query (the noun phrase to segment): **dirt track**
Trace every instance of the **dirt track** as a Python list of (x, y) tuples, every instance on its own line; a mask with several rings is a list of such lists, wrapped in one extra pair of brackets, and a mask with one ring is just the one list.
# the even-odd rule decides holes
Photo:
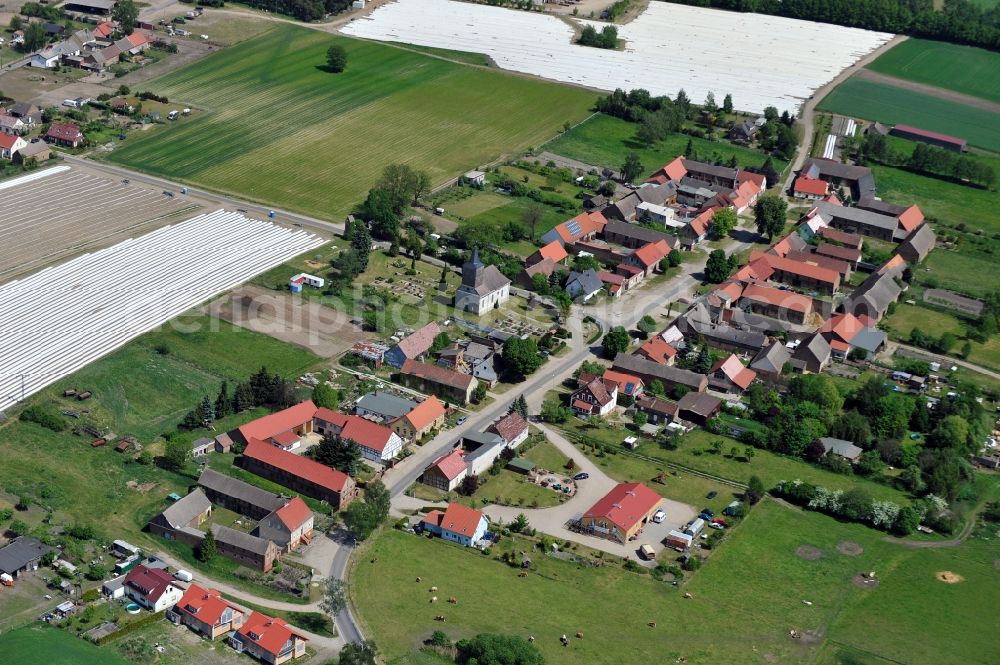
[(915, 82), (884, 74), (867, 69), (863, 69), (856, 74), (858, 78), (877, 83), (886, 84), (969, 106), (985, 110), (1000, 115), (1000, 104), (979, 98), (938, 87)]

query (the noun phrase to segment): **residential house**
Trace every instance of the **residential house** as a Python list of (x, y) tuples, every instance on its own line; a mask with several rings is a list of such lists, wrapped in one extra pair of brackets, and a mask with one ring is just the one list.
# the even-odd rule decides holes
[(177, 604), (184, 594), (184, 590), (172, 576), (163, 569), (153, 568), (140, 564), (128, 572), (123, 583), (125, 594), (128, 598), (142, 607), (155, 613), (160, 612)]
[(48, 554), (55, 551), (52, 547), (44, 544), (35, 538), (28, 536), (19, 536), (0, 549), (0, 573), (8, 575), (16, 579), (21, 573), (36, 570), (41, 560)]
[(830, 344), (821, 334), (815, 333), (802, 341), (794, 351), (790, 361), (793, 368), (801, 373), (821, 373), (830, 362), (832, 351)]
[(620, 483), (584, 513), (580, 520), (580, 527), (593, 535), (626, 544), (642, 530), (663, 503), (663, 497), (642, 483)]
[(517, 284), (522, 288), (526, 290), (535, 290), (534, 277), (539, 274), (545, 278), (546, 285), (551, 282), (551, 276), (557, 271), (561, 272), (567, 270), (566, 266), (555, 262), (550, 259), (543, 259), (535, 263), (526, 266), (516, 279)]
[(566, 283), (565, 290), (572, 298), (581, 300), (585, 302), (590, 300), (593, 296), (603, 290), (604, 284), (595, 270), (591, 268), (581, 272), (571, 271)]
[(34, 104), (29, 102), (16, 102), (7, 109), (8, 114), (17, 118), (21, 119), (26, 126), (31, 127), (42, 123), (42, 112), (40, 108)]
[(607, 289), (609, 295), (614, 298), (618, 297), (627, 290), (630, 280), (623, 275), (612, 273), (605, 271), (597, 271), (597, 275), (603, 284)]
[(252, 472), (314, 499), (326, 501), (337, 510), (342, 510), (357, 497), (357, 489), (354, 480), (345, 474), (313, 460), (287, 452), (258, 439), (252, 439), (238, 460), (239, 465)]
[(356, 415), (368, 418), (378, 423), (389, 423), (408, 413), (416, 406), (419, 402), (389, 393), (376, 391), (361, 396), (356, 403), (354, 411)]
[(727, 358), (720, 360), (710, 369), (709, 387), (728, 393), (740, 394), (747, 389), (756, 377), (756, 372), (744, 366), (735, 354), (730, 354)]
[(260, 488), (251, 484), (205, 467), (199, 476), (198, 483), (208, 500), (213, 504), (254, 520), (260, 520), (287, 504), (289, 499)]
[(658, 241), (646, 244), (639, 248), (625, 259), (624, 263), (634, 266), (642, 270), (647, 277), (658, 271), (660, 262), (671, 252), (670, 245), (664, 240), (658, 240)]
[(811, 178), (802, 174), (796, 178), (793, 185), (793, 195), (797, 198), (808, 200), (820, 200), (829, 194), (829, 183), (823, 180)]
[(894, 237), (898, 239), (906, 236), (919, 228), (923, 223), (925, 218), (920, 208), (916, 205), (900, 205), (888, 203), (874, 196), (867, 196), (858, 201), (857, 208), (871, 212), (896, 218), (898, 227)]
[(742, 122), (734, 125), (727, 134), (727, 138), (731, 141), (745, 145), (749, 143), (753, 138), (760, 131), (760, 127), (751, 119), (747, 119)]
[(826, 453), (838, 456), (854, 464), (856, 464), (864, 450), (849, 441), (828, 437), (822, 437), (818, 440), (823, 446)]
[(313, 432), (313, 417), (317, 410), (316, 405), (310, 400), (306, 400), (300, 403), (279, 411), (254, 420), (241, 426), (230, 432), (232, 438), (246, 445), (253, 439), (257, 439), (278, 445), (287, 450), (297, 448), (300, 437)]
[(116, 113), (127, 115), (134, 111), (134, 107), (125, 97), (118, 97), (111, 100), (109, 103), (111, 110)]
[(343, 440), (351, 442), (358, 446), (364, 458), (387, 465), (402, 452), (403, 439), (390, 428), (355, 415), (347, 415), (324, 408), (319, 408), (314, 417), (318, 429), (322, 429), (324, 435), (333, 434)]
[(645, 342), (636, 352), (637, 355), (656, 363), (667, 365), (673, 365), (677, 353), (676, 349), (665, 341), (661, 336), (657, 335)]
[(694, 246), (699, 244), (707, 238), (714, 212), (718, 208), (710, 208), (701, 212), (689, 222), (681, 229), (681, 246), (690, 251)]
[(601, 378), (593, 378), (588, 382), (581, 385), (570, 395), (570, 405), (573, 412), (580, 416), (595, 416), (604, 417), (617, 406), (617, 384), (611, 381), (609, 386)]
[(494, 366), (494, 359), (497, 354), (493, 344), (482, 344), (474, 341), (464, 342), (460, 341), (440, 351), (438, 355), (437, 365), (458, 372), (471, 375), (478, 380), (486, 383), (488, 388), (492, 388), (497, 382), (499, 378)]
[(609, 220), (604, 229), (603, 236), (606, 241), (634, 249), (642, 247), (648, 244), (663, 241), (667, 243), (668, 249), (674, 249), (677, 245), (677, 237), (636, 224), (632, 224), (616, 220)]
[(478, 187), (483, 187), (486, 183), (486, 173), (478, 170), (472, 170), (464, 174), (462, 179), (465, 184), (467, 184)]
[(193, 545), (199, 543), (204, 534), (198, 529), (208, 518), (212, 510), (212, 505), (201, 489), (195, 489), (169, 506), (149, 521), (148, 526), (150, 532), (170, 540), (177, 540)]
[(213, 640), (234, 630), (238, 630), (243, 623), (244, 613), (241, 609), (224, 599), (219, 591), (214, 589), (206, 589), (192, 582), (176, 605), (167, 610), (166, 618), (176, 624), (183, 624), (199, 635)]
[(314, 524), (314, 516), (312, 512), (302, 499), (298, 497), (294, 497), (286, 502), (283, 506), (261, 519), (250, 535), (273, 542), (282, 552), (290, 552), (298, 547), (302, 543), (308, 544), (312, 539)]
[(17, 165), (23, 165), (28, 159), (33, 159), (39, 164), (48, 160), (51, 158), (51, 150), (47, 143), (38, 139), (33, 140), (14, 152), (13, 162)]
[(5, 113), (0, 108), (0, 134), (4, 134), (16, 136), (22, 136), (27, 130), (27, 126), (21, 118)]
[(20, 136), (12, 134), (0, 133), (0, 159), (13, 161), (17, 154), (28, 145)]
[(492, 309), (497, 308), (509, 299), (511, 281), (505, 276), (493, 265), (486, 266), (479, 259), (477, 247), (473, 252), (471, 260), (465, 263), (462, 270), (462, 282), (455, 294), (454, 305), (456, 309), (481, 316)]
[(527, 438), (529, 431), (528, 424), (522, 416), (516, 411), (512, 411), (491, 425), (487, 431), (499, 435), (504, 441), (507, 447), (512, 449), (516, 448)]
[(721, 411), (722, 405), (722, 400), (706, 392), (687, 392), (677, 403), (677, 414), (681, 419), (704, 426), (713, 418), (717, 417)]
[(464, 457), (468, 470), (469, 475), (481, 475), (489, 469), (507, 446), (506, 442), (500, 435), (493, 432), (470, 432), (464, 435), (461, 442), (464, 450)]
[(52, 123), (44, 137), (46, 141), (63, 147), (76, 148), (80, 146), (84, 140), (84, 136), (77, 125), (70, 123)]
[(718, 323), (711, 316), (711, 312), (704, 302), (695, 305), (687, 312), (676, 320), (675, 325), (687, 338), (702, 338), (712, 346), (724, 350), (738, 353), (755, 354), (768, 342), (768, 336), (759, 330), (748, 327), (736, 327), (727, 323)]
[(671, 401), (659, 398), (650, 393), (644, 393), (635, 401), (635, 408), (647, 415), (647, 424), (659, 425), (673, 422), (678, 416), (678, 407), (676, 402)]
[(636, 221), (663, 226), (664, 228), (669, 227), (678, 228), (683, 225), (681, 222), (677, 221), (674, 209), (668, 206), (664, 206), (646, 202), (642, 202), (636, 206)]
[[(841, 275), (836, 271), (825, 267), (821, 267), (814, 262), (809, 263), (791, 258), (756, 251), (751, 253), (749, 266), (755, 270), (761, 265), (758, 261), (762, 260), (770, 270), (770, 274), (760, 278), (784, 283), (801, 289), (814, 290), (825, 294), (832, 295), (838, 292), (841, 281)], [(736, 275), (739, 279), (742, 271)]]
[(908, 235), (902, 244), (898, 247), (897, 252), (907, 263), (918, 263), (923, 261), (935, 247), (936, 241), (936, 237), (929, 224), (923, 224), (914, 231)]
[(845, 282), (849, 279), (851, 272), (851, 264), (846, 261), (817, 253), (815, 247), (811, 247), (806, 251), (793, 251), (788, 253), (785, 258), (789, 260), (804, 263), (833, 271), (840, 275), (841, 282)]
[(647, 387), (654, 381), (659, 381), (669, 391), (679, 386), (691, 391), (700, 392), (704, 391), (708, 385), (708, 380), (705, 375), (654, 362), (637, 355), (630, 355), (623, 353), (619, 353), (614, 360), (612, 369), (639, 377)]
[(245, 565), (253, 567), (264, 572), (269, 572), (282, 552), (275, 543), (270, 540), (228, 527), (216, 524), (211, 524), (210, 528), (215, 540), (218, 553)]
[(408, 412), (390, 423), (392, 430), (404, 441), (417, 441), (428, 435), (441, 429), (444, 424), (446, 412), (444, 406), (436, 396), (432, 395)]
[(631, 222), (637, 220), (641, 214), (646, 215), (640, 209), (650, 210), (651, 205), (654, 210), (676, 202), (678, 191), (676, 183), (670, 182), (663, 183), (647, 183), (633, 190), (612, 204), (604, 208), (603, 217), (609, 221), (613, 219), (625, 222)]
[(478, 382), (476, 378), (468, 375), (413, 360), (408, 358), (402, 366), (399, 376), (400, 382), (406, 386), (427, 393), (432, 393), (448, 401), (464, 405), (469, 402)]
[(270, 617), (254, 610), (239, 629), (229, 637), (229, 643), (239, 653), (246, 653), (270, 665), (279, 665), (288, 661), (304, 656), (307, 638), (282, 619)]
[(468, 473), (468, 467), (464, 457), (464, 451), (460, 449), (455, 449), (433, 461), (424, 471), (421, 479), (423, 483), (449, 493), (456, 489)]
[(525, 262), (526, 266), (532, 266), (544, 260), (548, 260), (555, 264), (561, 264), (568, 258), (568, 254), (562, 243), (557, 240), (553, 240), (539, 249), (527, 258)]
[(394, 367), (401, 368), (406, 360), (421, 360), (427, 356), (433, 344), (434, 340), (441, 331), (437, 322), (432, 321), (401, 340), (385, 354), (384, 360)]
[(633, 288), (644, 279), (645, 273), (643, 269), (637, 266), (622, 262), (615, 267), (615, 274), (620, 275), (624, 278), (623, 285), (629, 288)]
[(643, 394), (644, 390), (644, 385), (642, 379), (636, 376), (629, 374), (608, 369), (609, 370), (605, 370), (601, 378), (605, 385), (614, 384), (617, 386), (617, 393), (619, 397), (624, 395), (634, 400)]
[(786, 363), (790, 362), (791, 354), (785, 345), (779, 341), (776, 341), (759, 351), (750, 364), (749, 368), (755, 371), (758, 377), (767, 380), (774, 380), (780, 377), (784, 369)]
[(790, 291), (776, 289), (762, 284), (752, 283), (745, 287), (738, 302), (741, 308), (761, 315), (791, 322), (797, 324), (804, 324), (806, 320), (813, 312), (813, 299)]
[(823, 180), (835, 187), (845, 187), (849, 189), (853, 199), (858, 200), (865, 196), (872, 195), (876, 190), (874, 176), (869, 168), (861, 166), (848, 165), (834, 160), (819, 158), (811, 158), (805, 163), (799, 173), (800, 176), (804, 175), (811, 178)]
[(427, 531), (443, 538), (467, 547), (472, 546), (481, 540), (486, 534), (489, 524), (487, 517), (482, 512), (457, 503), (450, 503), (445, 511), (434, 510), (427, 514), (421, 522), (421, 526)]
[(541, 243), (546, 244), (556, 241), (565, 246), (581, 240), (592, 240), (599, 234), (603, 232), (604, 227), (608, 221), (602, 212), (594, 211), (582, 213), (560, 224), (541, 236)]

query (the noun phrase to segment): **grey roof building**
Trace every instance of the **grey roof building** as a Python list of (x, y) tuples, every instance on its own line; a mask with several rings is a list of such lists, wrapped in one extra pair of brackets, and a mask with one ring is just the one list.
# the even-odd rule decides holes
[(4, 573), (16, 578), (20, 573), (37, 567), (40, 560), (47, 554), (54, 550), (33, 537), (22, 536), (0, 549), (0, 573)]
[(588, 269), (582, 272), (571, 271), (564, 290), (573, 298), (582, 297), (585, 301), (603, 289), (603, 282), (594, 269)]
[(849, 342), (852, 348), (859, 348), (865, 350), (870, 356), (876, 353), (885, 345), (886, 339), (886, 333), (873, 327), (865, 327), (854, 335)]
[(357, 402), (355, 408), (355, 414), (361, 416), (371, 416), (383, 422), (391, 421), (408, 413), (419, 404), (415, 401), (387, 393), (375, 391), (362, 396)]
[(890, 241), (892, 240), (899, 225), (899, 221), (896, 217), (859, 208), (843, 206), (825, 202), (820, 202), (815, 205), (824, 219), (829, 221), (830, 225), (840, 230)]
[(852, 462), (857, 462), (863, 450), (849, 441), (828, 437), (823, 437), (818, 440), (823, 446), (826, 453), (834, 454), (844, 458)]
[(658, 379), (665, 387), (682, 386), (698, 392), (704, 391), (708, 385), (708, 379), (705, 375), (651, 361), (639, 356), (620, 353), (614, 358), (613, 369), (638, 376), (648, 385)]
[(910, 234), (898, 248), (897, 252), (903, 259), (909, 263), (917, 263), (924, 260), (936, 245), (936, 237), (929, 224), (924, 223)]
[(875, 271), (851, 294), (849, 305), (849, 311), (857, 316), (866, 315), (877, 321), (884, 316), (890, 304), (896, 301), (902, 292), (902, 287), (896, 283), (893, 272), (880, 273)]
[(820, 373), (830, 361), (832, 350), (827, 340), (821, 334), (816, 333), (802, 342), (795, 350), (790, 361), (795, 369), (802, 372)]
[(783, 369), (785, 364), (791, 360), (791, 354), (782, 342), (775, 342), (764, 348), (755, 356), (749, 367), (760, 374), (765, 374), (775, 376), (780, 375)]
[(844, 185), (849, 187), (855, 200), (859, 200), (865, 196), (874, 195), (876, 191), (875, 180), (871, 170), (866, 167), (845, 164), (831, 160), (819, 158), (814, 158), (807, 161), (801, 170), (800, 174), (827, 181), (836, 186)]
[(161, 515), (169, 526), (175, 529), (196, 525), (199, 516), (209, 513), (211, 509), (211, 503), (201, 489), (196, 489), (191, 492), (165, 509)]
[(493, 265), (486, 266), (479, 260), (478, 248), (473, 250), (473, 254), (469, 262), (465, 263), (462, 270), (462, 283), (456, 291), (454, 305), (456, 309), (473, 313), (479, 316), (493, 308), (498, 307), (509, 298), (509, 289), (512, 281), (505, 276)]
[(260, 488), (246, 482), (215, 471), (206, 467), (200, 475), (198, 483), (203, 489), (207, 498), (213, 502), (235, 512), (258, 520), (285, 505), (287, 498)]

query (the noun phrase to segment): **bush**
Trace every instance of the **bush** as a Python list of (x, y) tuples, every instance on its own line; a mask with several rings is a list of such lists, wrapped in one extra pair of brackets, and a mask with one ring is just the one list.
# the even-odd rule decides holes
[(68, 427), (68, 421), (52, 408), (40, 405), (34, 405), (27, 408), (21, 413), (20, 418), (23, 421), (33, 422), (41, 426), (56, 432), (65, 431)]

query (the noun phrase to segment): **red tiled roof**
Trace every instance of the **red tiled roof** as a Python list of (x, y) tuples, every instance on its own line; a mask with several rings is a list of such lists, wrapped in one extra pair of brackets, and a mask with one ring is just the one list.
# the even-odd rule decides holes
[(850, 350), (850, 346), (848, 343), (838, 340), (832, 340), (830, 344), (831, 349), (843, 352), (847, 352)]
[(683, 163), (684, 159), (684, 156), (679, 156), (661, 168), (662, 171), (670, 180), (679, 181), (687, 174), (687, 170)]
[(304, 636), (290, 627), (284, 620), (267, 616), (259, 612), (254, 611), (237, 632), (246, 640), (255, 643), (263, 650), (275, 656), (281, 652), (287, 642), (295, 636), (302, 640), (307, 640)]
[(298, 497), (294, 497), (283, 506), (276, 511), (278, 517), (290, 532), (300, 527), (313, 516), (312, 512), (302, 499)]
[(324, 407), (319, 407), (312, 418), (323, 421), (331, 424), (338, 428), (343, 428), (346, 424), (348, 416), (347, 415)]
[[(579, 394), (585, 392), (589, 392), (594, 398), (598, 405), (604, 406), (610, 403), (613, 398), (607, 387), (601, 379), (596, 378), (577, 390), (574, 394)], [(589, 410), (593, 405), (585, 402)]]
[(440, 527), (454, 533), (457, 533), (469, 538), (473, 537), (483, 516), (482, 512), (457, 503), (450, 503), (444, 513), (440, 523)]
[(467, 467), (462, 449), (456, 449), (432, 462), (428, 467), (428, 469), (435, 467), (449, 480), (453, 480), (459, 476)]
[(445, 412), (444, 406), (437, 397), (432, 395), (426, 399), (404, 416), (409, 421), (411, 426), (417, 430), (421, 430), (428, 426), (438, 418), (444, 416)]
[(851, 248), (857, 248), (861, 246), (862, 242), (861, 236), (851, 233), (846, 232), (828, 226), (820, 229), (819, 233), (821, 237), (832, 242), (836, 242)]
[(438, 366), (419, 362), (412, 359), (407, 359), (401, 369), (401, 373), (416, 376), (440, 384), (461, 389), (466, 391), (475, 379), (471, 376), (460, 373)]
[(677, 354), (676, 349), (657, 335), (657, 336), (644, 343), (638, 350), (638, 354), (641, 355), (651, 361), (661, 364), (665, 364)]
[(793, 190), (796, 193), (801, 193), (819, 196), (825, 196), (828, 192), (829, 184), (825, 181), (804, 176), (800, 176), (795, 179)]
[(111, 36), (114, 32), (114, 27), (111, 23), (107, 22), (103, 22), (98, 24), (94, 30), (92, 34), (96, 37), (107, 37)]
[(907, 232), (911, 232), (920, 226), (924, 220), (924, 216), (918, 205), (912, 205), (899, 215), (898, 219), (899, 223)]
[(528, 424), (520, 414), (516, 411), (512, 411), (492, 425), (489, 429), (496, 433), (508, 443), (512, 441), (528, 429)]
[(72, 142), (82, 139), (83, 135), (80, 131), (79, 127), (71, 123), (52, 123), (49, 128), (46, 137)]
[(441, 331), (436, 321), (432, 321), (402, 340), (397, 345), (406, 358), (413, 359), (427, 352), (431, 347), (436, 337)]
[(343, 492), (350, 478), (345, 474), (313, 460), (280, 449), (259, 439), (251, 439), (244, 450), (243, 455), (335, 492)]
[(843, 276), (847, 274), (850, 270), (849, 262), (814, 252), (800, 251), (792, 251), (787, 254), (785, 259), (804, 263), (833, 271)]
[(711, 208), (704, 211), (691, 221), (690, 226), (697, 236), (701, 236), (706, 233), (710, 225), (712, 217), (716, 208)]
[[(761, 254), (772, 269), (805, 277), (821, 282), (835, 285), (839, 285), (840, 279), (840, 275), (835, 271), (800, 261), (793, 260), (773, 255), (769, 255)], [(761, 279), (767, 279), (762, 276)]]
[(832, 333), (845, 342), (850, 342), (858, 332), (859, 332), (865, 327), (857, 317), (850, 313), (836, 315), (827, 320), (819, 330), (820, 333)]
[(579, 410), (584, 411), (591, 411), (595, 406), (581, 399), (575, 399), (572, 403), (573, 407)]
[(615, 285), (622, 285), (625, 279), (624, 276), (604, 271), (598, 271), (597, 276), (605, 283)]
[[(604, 372), (602, 378), (605, 383), (611, 382), (617, 385), (619, 393), (634, 396), (643, 386), (642, 380), (638, 377), (625, 373), (615, 371), (609, 369)], [(631, 390), (627, 389), (631, 386)]]
[(151, 568), (144, 565), (138, 565), (127, 574), (123, 584), (133, 588), (154, 603), (158, 600), (170, 585), (174, 583), (174, 578), (164, 570)]
[(744, 390), (751, 384), (756, 376), (756, 372), (743, 366), (735, 354), (731, 354), (726, 358), (716, 363), (711, 369), (712, 373), (721, 370), (726, 377), (734, 384)]
[(271, 441), (284, 447), (290, 446), (298, 441), (300, 437), (293, 431), (289, 430), (270, 437)]
[[(557, 225), (554, 229), (563, 241), (563, 244), (575, 242), (578, 239), (587, 235), (602, 232), (608, 221), (601, 212), (595, 211), (581, 213), (570, 220)], [(570, 230), (569, 221), (575, 221), (580, 231), (578, 234)]]
[(349, 415), (340, 435), (344, 439), (351, 441), (364, 448), (370, 449), (380, 454), (385, 450), (395, 433), (389, 428), (358, 416)]
[(752, 182), (759, 190), (763, 190), (766, 183), (766, 177), (762, 174), (742, 170), (737, 173), (737, 182), (741, 184), (745, 182)]
[(662, 503), (663, 498), (650, 488), (640, 483), (623, 483), (618, 485), (596, 503), (584, 514), (584, 518), (604, 518), (619, 527), (624, 532), (630, 531), (656, 507)]
[(905, 259), (899, 254), (895, 254), (881, 267), (879, 268), (878, 273), (882, 274), (895, 268), (905, 265)]
[(966, 140), (961, 138), (943, 134), (907, 125), (898, 124), (893, 127), (893, 130), (900, 131), (928, 138), (963, 146), (966, 145)]
[(303, 424), (311, 421), (317, 410), (316, 406), (310, 399), (296, 405), (266, 416), (259, 418), (239, 427), (238, 430), (247, 442), (252, 438), (267, 440)]
[(812, 310), (812, 299), (803, 295), (758, 284), (750, 284), (743, 291), (742, 298), (771, 305), (798, 312), (807, 313)]
[(839, 197), (836, 193), (832, 192), (820, 200), (824, 202), (831, 203), (835, 205), (839, 205), (842, 206), (843, 204)]
[(659, 240), (654, 243), (648, 243), (635, 251), (633, 256), (640, 260), (644, 266), (648, 267), (655, 265), (669, 254), (670, 250), (669, 246), (665, 240)]
[(624, 263), (620, 263), (616, 268), (617, 271), (622, 272), (626, 272), (633, 276), (638, 275), (643, 273), (642, 269), (632, 265)]
[(220, 591), (213, 589), (205, 589), (196, 584), (191, 583), (175, 608), (187, 613), (210, 626), (218, 624), (225, 610), (230, 608), (236, 612), (241, 612), (238, 608), (222, 598)]
[(133, 32), (132, 34), (128, 35), (127, 39), (132, 46), (133, 47), (137, 47), (151, 42), (147, 35), (139, 32)]
[(549, 259), (554, 262), (557, 263), (567, 258), (568, 254), (562, 244), (558, 241), (554, 240), (538, 250), (539, 255), (544, 259)]
[(7, 150), (12, 149), (15, 144), (21, 137), (4, 133), (0, 133), (0, 148)]

